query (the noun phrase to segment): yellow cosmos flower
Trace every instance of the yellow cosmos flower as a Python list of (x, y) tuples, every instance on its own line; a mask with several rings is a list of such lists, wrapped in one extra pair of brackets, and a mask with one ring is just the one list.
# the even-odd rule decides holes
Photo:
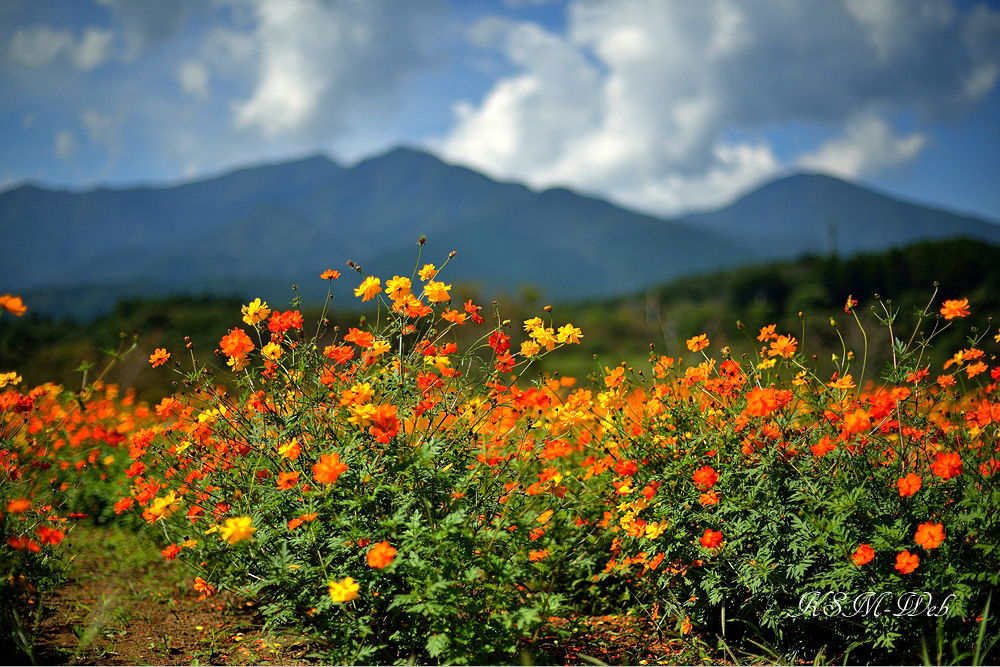
[(171, 491), (165, 496), (154, 499), (148, 510), (149, 514), (156, 520), (163, 519), (168, 519), (172, 514), (178, 510), (180, 506), (180, 502), (175, 492)]
[(407, 299), (411, 294), (411, 283), (410, 278), (395, 276), (387, 282), (384, 292), (394, 301), (402, 301)]
[(246, 306), (242, 306), (243, 320), (246, 324), (253, 326), (264, 320), (270, 315), (271, 311), (265, 302), (262, 302), (260, 298), (256, 298), (255, 300)]
[(21, 382), (23, 378), (14, 371), (4, 373), (0, 373), (0, 387), (4, 387), (8, 385), (8, 384), (13, 385), (17, 384)]
[(277, 363), (283, 352), (281, 346), (274, 342), (270, 342), (261, 349), (261, 353), (264, 358)]
[(367, 301), (375, 297), (381, 290), (381, 283), (379, 278), (372, 276), (368, 276), (354, 292), (356, 297), (363, 297), (362, 300)]
[(243, 540), (249, 539), (256, 529), (252, 525), (252, 519), (248, 517), (227, 518), (225, 525), (221, 527), (222, 538), (229, 542), (231, 545)]
[(424, 293), (429, 301), (433, 303), (444, 302), (450, 300), (450, 296), (448, 293), (452, 286), (444, 284), (441, 282), (431, 280), (425, 287)]
[(581, 330), (568, 323), (558, 329), (557, 341), (560, 343), (572, 343), (579, 344), (583, 335)]
[(523, 341), (520, 350), (522, 356), (527, 357), (531, 357), (537, 355), (541, 348), (539, 344), (533, 341)]
[(427, 281), (433, 279), (437, 275), (437, 271), (436, 267), (432, 264), (425, 264), (423, 268), (418, 272), (419, 277), (421, 281)]
[(352, 577), (346, 577), (342, 582), (329, 581), (329, 593), (332, 600), (338, 603), (347, 602), (356, 599), (358, 596), (359, 585), (354, 581)]

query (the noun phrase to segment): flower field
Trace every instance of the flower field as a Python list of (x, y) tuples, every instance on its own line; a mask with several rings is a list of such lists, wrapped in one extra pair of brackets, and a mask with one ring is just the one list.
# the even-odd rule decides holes
[[(945, 329), (966, 326), (975, 306), (964, 299), (932, 300), (920, 313), (902, 315), (884, 303), (876, 314), (894, 342), (886, 368), (866, 366), (867, 350), (842, 350), (830, 373), (793, 333), (770, 326), (748, 333), (757, 354), (734, 355), (702, 334), (687, 341), (684, 359), (651, 352), (646, 365), (603, 364), (591, 381), (532, 373), (533, 364), (585, 339), (587, 332), (545, 310), (515, 323), (487, 304), (454, 302), (442, 268), (420, 262), (409, 277), (323, 272), (316, 280), (351, 280), (358, 301), (375, 307), (376, 315), (346, 328), (304, 318), (297, 302), (284, 311), (256, 299), (242, 308), (243, 326), (219, 332), (214, 364), (198, 360), (189, 341), (168, 341), (149, 356), (149, 365), (174, 377), (177, 392), (150, 406), (98, 380), (75, 392), (53, 385), (23, 388), (15, 369), (0, 369), (0, 438), (4, 642), (31, 658), (45, 597), (60, 585), (67, 565), (61, 544), (80, 522), (155, 532), (159, 560), (185, 566), (192, 589), (208, 601), (227, 592), (254, 602), (270, 634), (307, 637), (314, 658), (325, 663), (504, 664), (553, 660), (540, 641), (558, 634), (571, 642), (577, 619), (621, 612), (650, 628), (660, 640), (757, 650), (781, 662), (996, 662), (1000, 657), (990, 603), (1000, 575), (1000, 466), (997, 332), (972, 329), (967, 345), (933, 368), (927, 352)], [(862, 327), (850, 295), (836, 327)], [(5, 319), (24, 313), (20, 298), (0, 297)], [(594, 660), (570, 651), (559, 656), (572, 665)]]

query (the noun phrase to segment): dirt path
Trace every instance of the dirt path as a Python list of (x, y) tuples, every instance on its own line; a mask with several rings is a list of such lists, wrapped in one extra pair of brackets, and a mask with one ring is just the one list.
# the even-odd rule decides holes
[[(65, 544), (72, 561), (69, 581), (52, 596), (36, 649), (39, 664), (164, 665), (190, 664), (241, 665), (318, 665), (307, 642), (291, 638), (274, 639), (263, 635), (253, 604), (226, 594), (207, 599), (192, 588), (192, 578), (179, 562), (165, 562), (154, 541), (142, 535), (112, 527), (97, 528), (80, 524), (70, 533)], [(520, 656), (527, 664), (539, 660), (561, 664), (722, 664), (725, 657), (700, 641), (681, 640), (670, 633), (657, 633), (630, 617), (611, 615), (559, 621), (556, 625), (576, 627), (571, 637), (553, 632), (539, 638), (530, 654)]]

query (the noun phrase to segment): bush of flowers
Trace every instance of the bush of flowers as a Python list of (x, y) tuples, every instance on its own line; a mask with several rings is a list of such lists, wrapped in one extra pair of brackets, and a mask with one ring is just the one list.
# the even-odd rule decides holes
[[(183, 349), (156, 348), (148, 362), (176, 373), (180, 391), (150, 410), (100, 384), (74, 395), (52, 387), (2, 394), (5, 479), (3, 533), (9, 586), (46, 580), (32, 562), (47, 555), (57, 581), (56, 535), (65, 525), (54, 511), (151, 525), (162, 534), (164, 560), (186, 562), (195, 572), (194, 587), (207, 597), (224, 588), (257, 600), (271, 630), (306, 633), (327, 662), (508, 663), (531, 655), (553, 617), (627, 609), (674, 636), (708, 631), (733, 644), (773, 647), (783, 659), (921, 660), (920, 641), (953, 640), (953, 659), (996, 660), (995, 626), (987, 603), (1000, 575), (997, 462), (998, 380), (987, 333), (977, 333), (940, 368), (924, 361), (941, 332), (969, 321), (968, 301), (956, 298), (920, 311), (906, 343), (902, 319), (883, 304), (880, 317), (894, 343), (889, 366), (873, 370), (846, 348), (828, 363), (802, 351), (802, 342), (770, 325), (751, 335), (760, 352), (736, 358), (701, 335), (686, 341), (690, 359), (651, 354), (649, 368), (601, 365), (589, 388), (567, 378), (530, 380), (534, 361), (582, 338), (583, 331), (546, 313), (515, 325), (469, 301), (459, 306), (433, 264), (384, 281), (351, 264), (360, 276), (354, 295), (378, 312), (352, 327), (305, 321), (296, 299), (284, 312), (256, 299), (242, 308), (243, 325), (222, 334), (213, 366)], [(848, 296), (846, 326), (862, 327)], [(339, 271), (326, 270), (321, 279), (340, 280)]]
[[(641, 582), (649, 598), (661, 601), (684, 626), (708, 627), (731, 641), (744, 637), (801, 658), (853, 655), (851, 660), (919, 660), (921, 641), (932, 643), (939, 632), (957, 642), (956, 659), (981, 658), (994, 644), (983, 645), (984, 613), (1000, 575), (1000, 517), (993, 509), (1000, 501), (996, 393), (1000, 367), (988, 367), (980, 334), (936, 372), (920, 363), (934, 336), (970, 313), (966, 300), (947, 300), (934, 317), (925, 308), (908, 345), (896, 339), (893, 360), (880, 379), (859, 387), (864, 362), (845, 351), (831, 377), (819, 377), (815, 360), (800, 353), (796, 339), (765, 326), (756, 337), (761, 346), (757, 359), (731, 359), (723, 349), (720, 363), (704, 354), (710, 342), (702, 335), (686, 342), (702, 361), (682, 369), (670, 358), (653, 356), (653, 377), (626, 383), (619, 367), (605, 376), (606, 390), (596, 399), (610, 408), (608, 430), (629, 446), (633, 458), (643, 460), (632, 484), (618, 489), (622, 502), (612, 513), (620, 531), (607, 566), (611, 573), (645, 574), (653, 557), (667, 564)], [(899, 323), (886, 306), (881, 320), (890, 328)], [(653, 499), (637, 492), (642, 486), (657, 488)], [(648, 541), (650, 524), (658, 525), (655, 546)], [(851, 315), (856, 304), (849, 296), (845, 311)], [(929, 325), (934, 330), (922, 340), (920, 330)]]
[[(60, 547), (76, 520), (88, 518), (98, 523), (124, 520), (114, 513), (129, 456), (120, 449), (133, 429), (156, 424), (160, 419), (129, 391), (121, 396), (117, 387), (97, 381), (84, 384), (78, 392), (71, 392), (58, 385), (47, 384), (20, 391), (23, 380), (15, 370), (0, 372), (0, 641), (8, 655), (35, 662), (34, 647), (47, 596), (64, 581), (67, 563)], [(0, 295), (0, 311), (21, 317), (27, 309), (20, 297)]]
[[(275, 311), (258, 299), (243, 308), (245, 327), (234, 328), (221, 339), (218, 352), (226, 361), (230, 390), (218, 389), (211, 369), (174, 363), (189, 391), (159, 405), (172, 416), (161, 429), (140, 430), (130, 437), (132, 491), (118, 503), (118, 511), (137, 511), (173, 538), (163, 557), (184, 559), (201, 569), (195, 586), (207, 595), (222, 587), (258, 598), (271, 627), (304, 630), (314, 636), (329, 660), (376, 663), (408, 660), (455, 663), (509, 661), (548, 617), (562, 611), (564, 599), (551, 583), (567, 569), (585, 570), (594, 563), (593, 549), (580, 548), (593, 532), (575, 530), (573, 509), (581, 481), (564, 479), (555, 458), (583, 459), (575, 443), (551, 437), (540, 417), (559, 399), (560, 382), (521, 390), (508, 380), (518, 365), (504, 321), (487, 328), (481, 308), (469, 301), (459, 308), (450, 307), (450, 286), (436, 279), (438, 270), (428, 263), (411, 278), (365, 276), (355, 294), (380, 306), (373, 326), (307, 333), (299, 310)], [(568, 323), (556, 328), (536, 319), (519, 351), (532, 357), (578, 341), (582, 332)], [(465, 354), (458, 354), (453, 329), (478, 326), (482, 336)], [(161, 348), (149, 359), (154, 366), (169, 362), (172, 354)], [(340, 274), (329, 269), (322, 277), (332, 281)]]

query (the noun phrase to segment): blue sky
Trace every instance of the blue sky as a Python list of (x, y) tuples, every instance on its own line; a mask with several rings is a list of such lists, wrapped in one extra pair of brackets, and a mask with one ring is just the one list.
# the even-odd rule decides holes
[(219, 174), (232, 168), (323, 153), (347, 165), (400, 144), (430, 150), (446, 160), (539, 188), (560, 185), (664, 216), (721, 206), (773, 178), (807, 169), (836, 175), (912, 200), (1000, 220), (1000, 1), (916, 0), (0, 0), (0, 189), (26, 181), (83, 190), (97, 185), (170, 184)]

